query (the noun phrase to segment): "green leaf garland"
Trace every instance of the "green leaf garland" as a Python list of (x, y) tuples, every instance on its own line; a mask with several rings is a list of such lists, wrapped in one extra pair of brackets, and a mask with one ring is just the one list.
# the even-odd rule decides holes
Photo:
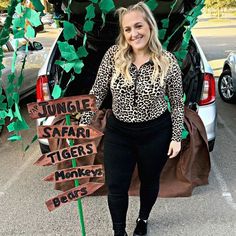
[(77, 31), (74, 25), (74, 24), (71, 23), (67, 21), (64, 21), (63, 24), (63, 35), (66, 41), (70, 40), (68, 39), (72, 39), (77, 35)]
[[(66, 12), (68, 15), (68, 21), (64, 21), (63, 24), (64, 31), (63, 32), (65, 42), (58, 42), (58, 44), (62, 59), (55, 62), (67, 73), (71, 72), (71, 76), (64, 90), (62, 91), (59, 84), (55, 85), (53, 96), (58, 97), (63, 96), (68, 86), (75, 78), (74, 73), (80, 74), (83, 68), (84, 64), (82, 59), (88, 55), (88, 52), (86, 48), (87, 34), (93, 30), (95, 14), (95, 4), (101, 11), (102, 20), (104, 26), (106, 19), (106, 15), (111, 11), (115, 9), (115, 5), (113, 0), (90, 0), (90, 2), (86, 8), (86, 14), (83, 29), (84, 33), (83, 40), (83, 44), (76, 49), (74, 46), (69, 44), (69, 40), (74, 39), (77, 35), (77, 29), (70, 21), (70, 16), (71, 12), (70, 5), (73, 0), (69, 0), (67, 5)], [(3, 53), (2, 46), (6, 43), (9, 38), (10, 27), (12, 23), (13, 25), (12, 29), (14, 33), (14, 38), (20, 38), (25, 36), (31, 38), (35, 36), (34, 27), (40, 26), (40, 12), (44, 11), (40, 0), (31, 0), (36, 10), (31, 9), (20, 4), (21, 1), (11, 0), (11, 3), (8, 9), (8, 16), (3, 27), (0, 32), (0, 71), (4, 68), (2, 61)], [(24, 67), (24, 63), (19, 77), (15, 79), (14, 68), (18, 51), (16, 51), (12, 65), (12, 72), (8, 77), (9, 84), (7, 87), (5, 96), (1, 88), (1, 80), (0, 83), (0, 125), (4, 124), (7, 117), (14, 123), (12, 132), (16, 132), (8, 139), (13, 141), (20, 140), (19, 132), (21, 128), (26, 128), (27, 126), (23, 124), (19, 124), (19, 122), (23, 122), (18, 105), (19, 99), (18, 91), (24, 79), (23, 73)], [(204, 5), (204, 0), (195, 0), (195, 7), (186, 14), (183, 22), (167, 37), (166, 34), (170, 25), (169, 18), (178, 0), (173, 0), (170, 6), (170, 12), (167, 18), (163, 19), (159, 31), (159, 37), (162, 42), (164, 48), (168, 48), (169, 43), (172, 38), (178, 31), (181, 27), (185, 27), (182, 43), (178, 51), (174, 52), (180, 66), (187, 53), (189, 41), (191, 36), (191, 29), (197, 22), (198, 16), (202, 13), (202, 9)], [(145, 2), (150, 8), (151, 10), (155, 10), (158, 6), (158, 1), (154, 0), (149, 0)], [(12, 22), (12, 17), (14, 13), (15, 9), (18, 16)], [(26, 28), (25, 25), (27, 20), (29, 24)], [(4, 101), (7, 96), (7, 103)], [(26, 58), (24, 58), (25, 63)]]

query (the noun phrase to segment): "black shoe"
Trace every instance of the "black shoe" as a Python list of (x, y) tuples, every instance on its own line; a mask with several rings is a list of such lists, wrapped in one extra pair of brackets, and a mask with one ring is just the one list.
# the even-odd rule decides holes
[(147, 233), (147, 221), (141, 220), (143, 219), (137, 219), (136, 223), (136, 227), (134, 231), (133, 236), (145, 236)]
[(116, 234), (115, 232), (114, 236), (128, 236), (126, 232), (125, 233), (121, 233), (123, 234), (120, 233)]

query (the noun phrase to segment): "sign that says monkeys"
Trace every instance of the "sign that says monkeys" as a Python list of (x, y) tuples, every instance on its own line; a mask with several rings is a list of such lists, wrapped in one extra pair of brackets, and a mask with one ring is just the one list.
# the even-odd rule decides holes
[(81, 166), (79, 167), (66, 169), (58, 170), (44, 178), (44, 181), (48, 181), (55, 182), (60, 183), (58, 182), (63, 182), (71, 180), (86, 178), (102, 177), (103, 175), (103, 169), (102, 165), (89, 165), (85, 166)]

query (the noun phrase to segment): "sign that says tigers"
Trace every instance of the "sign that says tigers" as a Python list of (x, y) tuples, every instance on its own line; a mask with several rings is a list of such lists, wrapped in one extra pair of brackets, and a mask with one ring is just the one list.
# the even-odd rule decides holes
[(76, 145), (61, 149), (57, 150), (47, 153), (43, 154), (34, 164), (34, 165), (43, 166), (47, 166), (56, 164), (60, 163), (77, 158), (79, 158), (92, 155), (97, 153), (97, 149), (94, 141), (90, 141), (92, 142), (88, 142), (81, 144)]

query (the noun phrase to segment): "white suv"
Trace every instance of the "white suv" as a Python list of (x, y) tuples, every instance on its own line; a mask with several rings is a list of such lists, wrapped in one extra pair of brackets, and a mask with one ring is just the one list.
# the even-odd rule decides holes
[[(185, 105), (198, 112), (205, 126), (206, 131), (209, 144), (209, 151), (213, 150), (216, 134), (216, 117), (217, 119), (215, 81), (213, 71), (208, 62), (202, 50), (195, 37), (191, 36), (187, 55), (183, 63), (182, 70), (183, 86), (186, 97)], [(75, 74), (76, 78), (70, 83), (65, 96), (71, 96), (84, 94), (88, 94), (94, 82), (99, 65), (104, 54), (109, 47), (114, 44), (116, 36), (118, 32), (117, 19), (111, 15), (107, 15), (106, 27), (101, 28), (101, 23), (98, 18), (93, 31), (88, 35), (87, 44), (88, 55), (84, 60), (84, 67), (81, 74)], [(37, 95), (37, 101), (45, 101), (51, 99), (51, 93), (55, 84), (60, 84), (63, 90), (71, 76), (71, 72), (66, 73), (61, 67), (55, 64), (55, 60), (60, 60), (61, 56), (57, 45), (57, 41), (64, 41), (62, 32), (53, 45), (46, 61), (44, 65), (39, 72), (36, 89)], [(76, 13), (76, 5), (74, 5), (71, 19), (76, 26), (79, 32), (76, 39), (70, 40), (70, 44), (73, 44), (75, 48), (81, 46), (83, 38), (82, 26), (80, 23), (84, 16), (76, 15), (73, 18), (73, 12)], [(167, 49), (170, 51), (176, 51), (181, 43), (184, 27), (180, 28), (173, 39), (170, 43)], [(179, 25), (183, 17), (184, 1), (180, 1), (179, 5), (170, 22), (174, 26)], [(39, 139), (41, 150), (44, 153), (49, 151), (47, 139)], [(109, 93), (102, 105), (102, 108), (111, 108), (111, 96)], [(165, 12), (158, 12), (157, 24), (160, 19), (165, 17)], [(54, 117), (49, 117), (44, 123), (44, 125), (50, 125)], [(38, 119), (37, 124), (40, 125), (43, 119)]]

